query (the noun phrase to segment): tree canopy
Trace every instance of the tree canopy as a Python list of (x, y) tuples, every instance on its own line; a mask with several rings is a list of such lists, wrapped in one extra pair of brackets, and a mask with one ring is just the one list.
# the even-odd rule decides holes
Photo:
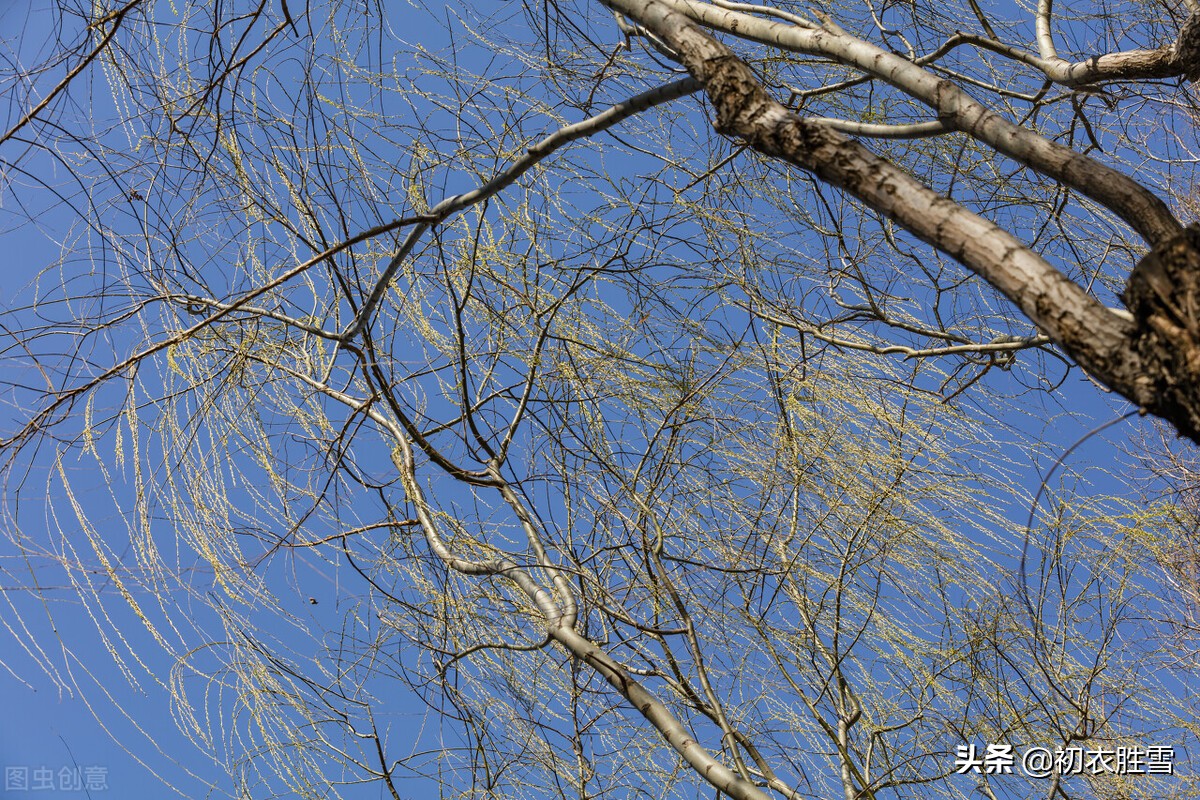
[[(674, 0), (377, 4), (128, 2), (56, 5), (49, 19), (9, 8), (2, 69), (0, 230), (54, 247), (3, 310), (4, 627), (50, 683), (120, 709), (122, 691), (70, 668), (94, 657), (58, 640), (58, 621), (83, 614), (129, 685), (157, 687), (183, 732), (230, 777), (206, 792), (241, 797), (407, 796), (415, 785), (446, 797), (1023, 798), (1195, 797), (1196, 661), (1200, 555), (1193, 442), (1200, 441), (1200, 228), (1195, 226), (1200, 15), (1195, 4), (838, 0), (825, 4)], [(1049, 752), (1052, 765), (1036, 775), (1021, 754)]]

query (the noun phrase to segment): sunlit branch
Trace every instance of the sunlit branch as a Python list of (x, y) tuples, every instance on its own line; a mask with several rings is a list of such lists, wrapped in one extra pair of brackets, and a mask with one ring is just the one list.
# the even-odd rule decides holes
[(54, 392), (50, 401), (39, 411), (13, 436), (0, 442), (0, 449), (7, 449), (42, 430), (59, 410), (96, 387), (136, 366), (144, 360), (186, 340), (232, 313), (241, 309), (257, 298), (286, 283), (333, 256), (361, 242), (425, 219), (421, 216), (399, 219), (372, 228), (332, 246), (304, 262), (287, 270), (261, 286), (244, 294), (193, 325), (138, 351), (78, 386)]
[(602, 0), (606, 5), (644, 23), (652, 16), (661, 17), (660, 5), (704, 26), (749, 40), (805, 54), (826, 56), (874, 75), (933, 108), (948, 126), (966, 133), (1015, 160), (1078, 191), (1113, 211), (1152, 246), (1178, 234), (1182, 227), (1161, 199), (1131, 178), (1103, 164), (1011, 122), (974, 99), (950, 80), (941, 79), (909, 60), (854, 37), (839, 28), (806, 29), (767, 20), (691, 0)]
[(1051, 31), (1052, 0), (1038, 0), (1035, 18), (1036, 38), (1040, 55), (1044, 59), (1049, 60), (1058, 59), (1058, 54), (1053, 42)]
[(99, 24), (112, 23), (99, 42), (41, 101), (30, 110), (0, 138), (1, 145), (31, 121), (71, 84), (73, 80), (99, 56), (107, 50), (111, 41), (118, 31), (126, 15), (144, 0), (130, 0), (132, 1), (98, 21)]
[(840, 348), (872, 353), (878, 355), (901, 355), (907, 358), (921, 358), (954, 355), (1009, 353), (1025, 349), (1040, 347), (1050, 343), (1051, 339), (1044, 335), (1021, 337), (999, 337), (993, 341), (926, 348), (915, 348), (903, 345), (877, 345), (833, 336), (824, 332), (820, 326), (804, 323), (795, 319), (787, 319), (756, 309), (752, 311), (756, 316), (779, 326), (802, 332), (819, 340)]
[(866, 123), (849, 120), (825, 117), (805, 117), (806, 121), (825, 125), (832, 129), (843, 133), (871, 138), (890, 139), (910, 139), (941, 135), (951, 131), (942, 121), (934, 121), (898, 124)]
[(424, 233), (431, 227), (460, 211), (495, 195), (514, 183), (524, 174), (560, 148), (574, 141), (591, 136), (648, 109), (693, 93), (700, 88), (700, 84), (689, 77), (640, 94), (614, 106), (586, 120), (566, 126), (527, 148), (526, 153), (495, 177), (473, 190), (444, 199), (429, 211), (430, 221), (417, 226), (409, 234), (387, 266), (383, 270), (356, 317), (340, 336), (344, 340), (355, 338), (368, 323), (396, 273)]
[(1078, 62), (1072, 62), (1056, 56), (1051, 58), (1038, 55), (992, 38), (960, 32), (949, 38), (933, 55), (940, 55), (962, 44), (972, 45), (1006, 57), (1035, 69), (1055, 83), (1069, 87), (1082, 87), (1106, 81), (1164, 79), (1180, 75), (1184, 70), (1170, 46), (1149, 50), (1134, 50), (1103, 54)]
[(786, 11), (769, 6), (737, 2), (730, 0), (711, 0), (712, 4), (729, 10), (738, 11), (754, 14), (760, 14), (764, 16), (773, 17), (803, 28), (814, 28), (818, 27), (814, 22)]

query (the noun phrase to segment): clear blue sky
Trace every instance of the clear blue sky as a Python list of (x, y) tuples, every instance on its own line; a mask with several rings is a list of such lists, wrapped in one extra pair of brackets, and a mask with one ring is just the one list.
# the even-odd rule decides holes
[[(1, 779), (29, 780), (30, 791), (0, 789), (2, 800), (79, 797), (132, 799), (164, 797), (164, 788), (152, 776), (161, 773), (184, 797), (207, 797), (210, 782), (218, 788), (211, 795), (220, 796), (229, 789), (228, 778), (182, 735), (170, 712), (165, 689), (146, 674), (165, 675), (173, 665), (165, 660), (147, 662), (147, 672), (137, 675), (143, 690), (134, 690), (109, 657), (85, 608), (49, 561), (27, 563), (7, 547), (7, 537), (0, 537), (0, 574), (16, 584), (1, 587), (0, 617), (15, 625), (18, 617), (31, 627), (0, 633), (0, 758), (6, 774)], [(10, 257), (5, 271), (6, 305), (30, 296), (7, 291), (25, 285), (60, 254), (54, 238), (61, 235), (72, 213), (53, 196), (26, 185), (3, 198), (19, 196), (31, 205), (0, 207), (0, 236)], [(291, 585), (301, 575), (304, 591), (295, 593), (295, 618), (322, 621), (338, 613), (337, 575), (319, 565), (300, 563), (289, 576), (281, 567), (273, 577), (280, 587)], [(1047, 433), (1033, 432), (1032, 438), (1056, 441), (1060, 451), (1093, 425), (1112, 416), (1113, 407), (1076, 372), (1066, 396), (1078, 401), (1080, 416), (1059, 416), (1052, 406), (1046, 412), (1064, 424)], [(22, 30), (17, 40), (2, 33), (10, 48), (18, 40), (22, 58), (32, 55), (27, 48), (49, 34), (48, 15), (36, 7), (27, 15), (25, 4), (1, 1), (0, 31)], [(115, 704), (129, 713), (129, 720), (113, 714), (113, 706), (102, 702), (100, 713), (109, 727), (106, 733), (80, 696), (69, 688), (77, 683), (93, 698), (110, 691)], [(58, 678), (46, 674), (22, 650), (10, 646), (10, 636), (42, 647), (62, 671)], [(1099, 438), (1079, 450), (1072, 458), (1081, 462), (1108, 457), (1110, 445)], [(423, 708), (413, 700), (410, 707), (396, 707), (397, 729), (420, 719)], [(1044, 455), (1024, 473), (1024, 485), (1033, 491), (1050, 462)], [(35, 458), (27, 484), (45, 484), (50, 464)], [(150, 643), (145, 630), (134, 622), (127, 630), (140, 646)], [(382, 785), (347, 793), (351, 797), (383, 797)], [(82, 503), (103, 502), (103, 489), (97, 476), (95, 497), (81, 496)], [(21, 510), (22, 525), (37, 524), (40, 515)], [(40, 608), (44, 598), (53, 606), (54, 627)], [(74, 788), (74, 771), (90, 786)], [(162, 653), (155, 647), (143, 647), (141, 653)], [(3, 409), (5, 425), (12, 421), (9, 409)], [(63, 656), (60, 641), (76, 658)], [(1028, 454), (1012, 453), (1017, 461)], [(1027, 425), (1028, 417), (1013, 423)], [(42, 596), (30, 591), (36, 584)], [(6, 177), (19, 185), (20, 177)], [(129, 750), (143, 757), (140, 763)]]

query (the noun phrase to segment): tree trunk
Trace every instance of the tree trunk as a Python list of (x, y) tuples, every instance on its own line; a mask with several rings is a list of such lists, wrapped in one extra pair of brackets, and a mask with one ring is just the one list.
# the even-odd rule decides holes
[(1129, 397), (1149, 411), (1172, 422), (1182, 435), (1200, 443), (1200, 250), (1200, 224), (1192, 224), (1175, 238), (1157, 247), (1144, 257), (1131, 273), (1124, 299), (1135, 320), (1136, 328), (1130, 344), (1141, 372), (1136, 378), (1139, 398)]

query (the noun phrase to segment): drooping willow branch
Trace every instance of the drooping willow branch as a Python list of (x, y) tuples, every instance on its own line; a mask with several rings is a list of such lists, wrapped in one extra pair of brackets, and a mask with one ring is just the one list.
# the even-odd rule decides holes
[(768, 795), (719, 761), (693, 737), (687, 726), (660, 700), (634, 677), (632, 673), (576, 629), (576, 602), (569, 584), (549, 560), (533, 520), (511, 488), (501, 481), (500, 491), (526, 533), (537, 562), (552, 577), (553, 591), (537, 581), (527, 568), (505, 554), (487, 559), (466, 558), (453, 551), (441, 533), (435, 516), (418, 482), (412, 445), (402, 426), (364, 400), (353, 397), (301, 373), (292, 372), (294, 376), (310, 387), (370, 417), (393, 444), (392, 454), (407, 498), (414, 508), (427, 544), (433, 554), (449, 569), (462, 575), (501, 577), (511, 582), (528, 598), (543, 617), (546, 633), (577, 659), (589, 665), (638, 710), (672, 748), (710, 785), (736, 800), (768, 800)]
[(237, 311), (248, 310), (252, 302), (356, 244), (384, 235), (405, 227), (414, 226), (375, 284), (355, 318), (339, 336), (286, 317), (272, 316), (311, 334), (347, 342), (358, 335), (369, 321), (400, 266), (424, 233), (456, 212), (481, 202), (506, 188), (548, 156), (569, 143), (595, 134), (648, 109), (695, 92), (701, 84), (688, 77), (640, 94), (585, 120), (561, 128), (527, 149), (526, 153), (498, 175), (476, 189), (444, 200), (427, 213), (400, 218), (371, 228), (332, 246), (282, 273), (277, 277), (235, 299), (226, 302), (190, 295), (181, 295), (164, 290), (163, 299), (173, 302), (183, 302), (213, 309), (211, 313), (185, 329), (147, 346), (75, 387), (63, 389), (18, 432), (0, 443), (0, 449), (7, 449), (45, 429), (55, 414), (89, 391), (137, 366), (144, 360), (188, 339), (204, 329)]
[(524, 174), (557, 150), (574, 141), (589, 137), (643, 111), (698, 91), (701, 85), (690, 76), (642, 93), (583, 121), (562, 128), (528, 148), (525, 154), (502, 172), (474, 190), (442, 200), (429, 213), (430, 220), (413, 228), (379, 277), (355, 318), (340, 336), (345, 342), (355, 338), (369, 322), (396, 273), (421, 238), (429, 229), (457, 212), (488, 199), (514, 183)]

